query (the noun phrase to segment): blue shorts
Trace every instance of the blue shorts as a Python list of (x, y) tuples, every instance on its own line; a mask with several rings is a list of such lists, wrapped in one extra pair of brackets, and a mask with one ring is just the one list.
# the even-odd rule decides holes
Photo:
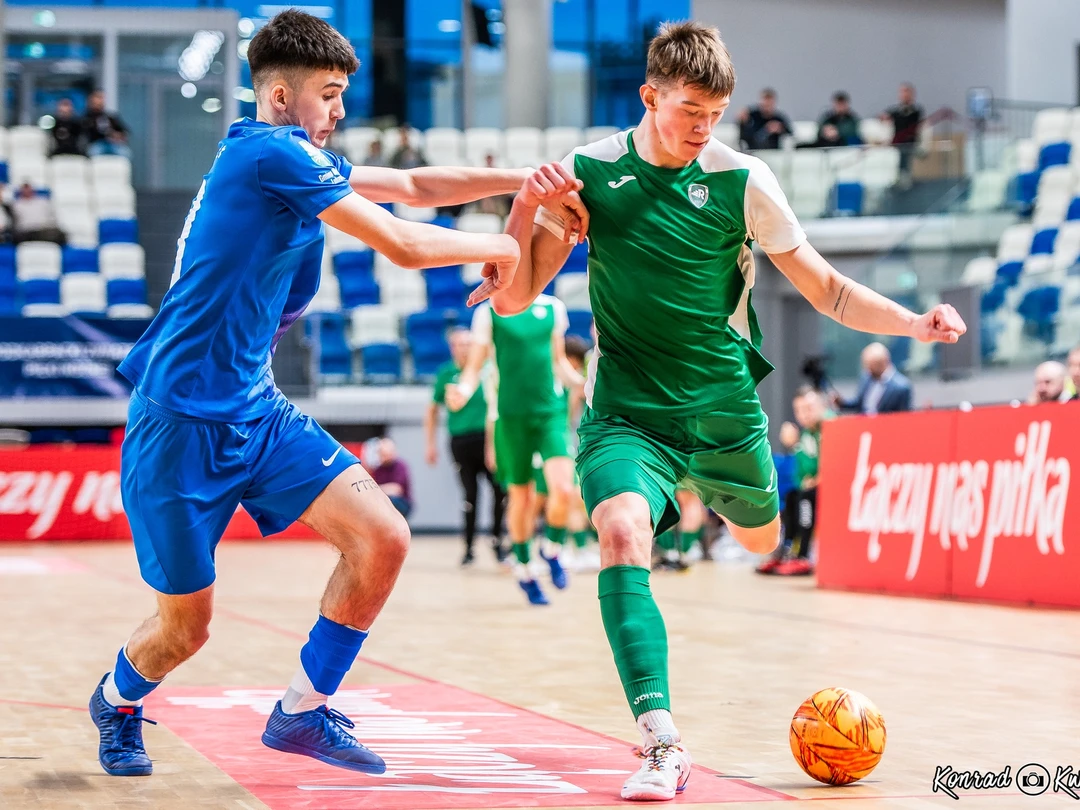
[(123, 504), (132, 532), (142, 577), (153, 589), (166, 594), (189, 594), (207, 587), (215, 581), (214, 551), (239, 504), (256, 520), (263, 537), (283, 530), (296, 520), (336, 476), (359, 460), (311, 419), (285, 400), (267, 415), (249, 422), (229, 423), (209, 421), (172, 412), (134, 393), (130, 400), (127, 432), (122, 446), (121, 481)]

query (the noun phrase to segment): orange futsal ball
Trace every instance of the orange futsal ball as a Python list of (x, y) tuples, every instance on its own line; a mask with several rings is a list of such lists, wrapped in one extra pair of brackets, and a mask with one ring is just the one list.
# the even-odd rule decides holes
[(812, 778), (830, 785), (849, 784), (865, 777), (876, 767), (884, 752), (886, 737), (884, 721), (876, 706), (865, 696), (857, 692), (841, 688), (828, 688), (819, 691), (803, 702), (792, 719), (789, 736), (791, 750), (800, 767)]

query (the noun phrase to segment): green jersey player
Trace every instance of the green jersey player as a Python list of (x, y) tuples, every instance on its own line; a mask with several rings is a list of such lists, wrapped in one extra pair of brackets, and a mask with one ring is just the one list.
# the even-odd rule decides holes
[[(513, 276), (485, 267), (485, 282), (470, 296), (472, 304), (491, 295), (495, 312), (506, 315), (525, 310), (560, 269), (571, 249), (562, 237), (587, 208), (590, 296), (599, 340), (586, 386), (587, 407), (579, 432), (578, 468), (585, 503), (599, 535), (602, 568), (597, 581), (602, 618), (626, 696), (643, 738), (643, 764), (622, 786), (623, 799), (670, 800), (685, 787), (692, 763), (671, 716), (665, 627), (649, 586), (651, 539), (679, 521), (675, 489), (684, 486), (725, 519), (734, 538), (751, 552), (768, 553), (778, 544), (779, 526), (776, 480), (756, 385), (772, 368), (759, 351), (761, 334), (750, 303), (755, 271), (752, 241), (820, 312), (855, 330), (954, 343), (967, 328), (954, 309), (942, 304), (920, 317), (839, 273), (809, 245), (774, 176), (763, 162), (711, 140), (711, 132), (727, 108), (735, 83), (734, 69), (717, 30), (694, 22), (663, 25), (648, 50), (646, 82), (640, 90), (646, 113), (637, 128), (578, 149), (560, 163), (541, 167), (517, 197), (506, 228), (522, 245), (522, 261)], [(561, 200), (565, 217), (551, 211), (553, 200)]]
[(553, 584), (561, 590), (568, 583), (558, 555), (565, 538), (573, 484), (573, 464), (568, 447), (567, 410), (564, 386), (580, 389), (585, 382), (565, 357), (565, 336), (569, 323), (565, 305), (556, 298), (540, 294), (522, 313), (506, 316), (495, 314), (487, 303), (475, 312), (472, 325), (473, 349), (455, 387), (448, 387), (446, 395), (448, 407), (453, 409), (464, 403), (477, 388), (481, 368), (492, 354), (497, 374), (497, 418), (494, 435), (497, 475), (508, 491), (507, 515), (518, 582), (533, 605), (547, 605), (547, 600), (530, 570), (529, 542), (533, 533), (536, 513), (529, 507), (535, 496), (533, 485), (533, 457), (541, 456), (548, 493), (545, 506), (546, 540), (540, 554), (550, 567)]

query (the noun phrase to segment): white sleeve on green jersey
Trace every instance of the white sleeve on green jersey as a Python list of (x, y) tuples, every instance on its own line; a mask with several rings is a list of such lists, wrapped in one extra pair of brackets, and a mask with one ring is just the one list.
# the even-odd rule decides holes
[(490, 346), (492, 343), (492, 326), (491, 305), (488, 303), (484, 303), (476, 309), (473, 318), (471, 328), (471, 333), (474, 341), (478, 344), (484, 346)]
[(483, 368), (481, 375), (481, 383), (484, 393), (487, 406), (487, 412), (486, 417), (488, 422), (493, 422), (498, 420), (498, 384), (499, 380), (497, 368), (494, 363), (488, 361)]
[[(538, 208), (534, 222), (540, 225), (553, 234), (561, 241), (565, 235), (566, 226), (559, 217), (542, 206)], [(578, 150), (574, 150), (560, 162), (572, 177), (576, 178), (575, 169), (575, 156)]]
[(565, 303), (560, 299), (552, 297), (552, 303), (554, 314), (554, 333), (560, 335), (564, 336), (567, 332), (569, 328), (569, 322), (567, 309)]
[(761, 159), (749, 158), (749, 168), (744, 197), (744, 213), (748, 234), (767, 254), (786, 253), (798, 247), (806, 240), (806, 236), (790, 206), (771, 169)]

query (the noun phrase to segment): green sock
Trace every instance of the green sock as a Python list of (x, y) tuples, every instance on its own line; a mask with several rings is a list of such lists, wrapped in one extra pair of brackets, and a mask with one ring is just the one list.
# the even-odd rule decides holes
[(576, 546), (579, 549), (585, 548), (589, 543), (589, 532), (585, 531), (578, 531), (573, 533), (573, 539)]
[(676, 541), (674, 531), (668, 530), (656, 537), (656, 544), (664, 551), (670, 551), (675, 549), (676, 545)]
[(702, 532), (700, 529), (695, 531), (683, 531), (681, 534), (681, 542), (680, 549), (683, 554), (687, 553), (694, 545), (695, 543), (700, 542)]
[(530, 556), (529, 541), (519, 543), (515, 541), (512, 545), (512, 550), (519, 563), (523, 565), (528, 565), (530, 561)]
[(667, 659), (668, 655), (667, 636), (663, 619), (651, 593), (648, 569), (636, 566), (618, 565), (601, 570), (598, 579), (598, 592), (603, 623), (627, 699), (635, 718), (647, 711), (658, 709), (670, 711)]
[(549, 525), (545, 527), (545, 537), (552, 542), (561, 546), (565, 543), (567, 532), (566, 527), (557, 528)]

